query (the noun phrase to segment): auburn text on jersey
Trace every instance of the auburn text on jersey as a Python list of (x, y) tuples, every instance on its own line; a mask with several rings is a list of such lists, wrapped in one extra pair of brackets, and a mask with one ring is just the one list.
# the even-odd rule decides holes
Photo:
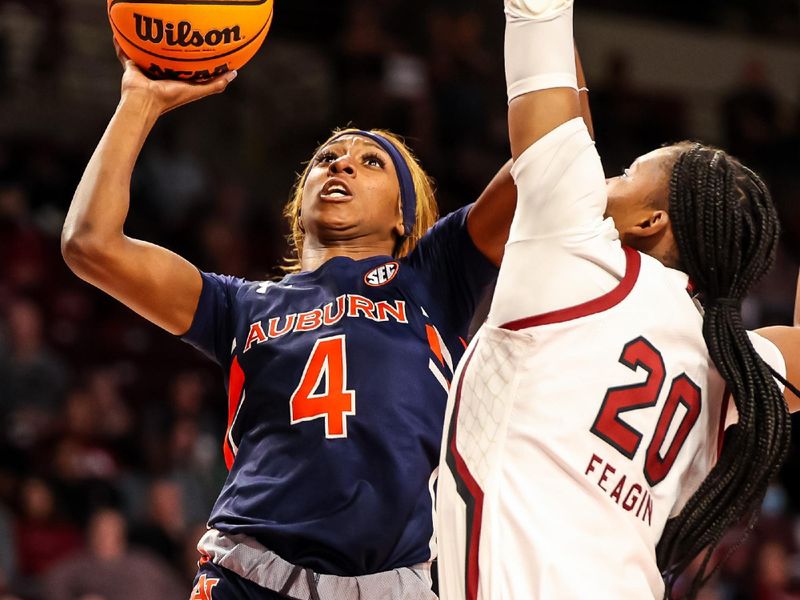
[(355, 294), (345, 294), (319, 308), (299, 313), (294, 313), (266, 320), (260, 320), (250, 324), (248, 335), (243, 352), (248, 352), (253, 346), (281, 337), (291, 332), (297, 333), (313, 331), (323, 326), (333, 326), (344, 318), (364, 318), (378, 322), (385, 322), (391, 320), (404, 324), (408, 323), (405, 301), (377, 301)]

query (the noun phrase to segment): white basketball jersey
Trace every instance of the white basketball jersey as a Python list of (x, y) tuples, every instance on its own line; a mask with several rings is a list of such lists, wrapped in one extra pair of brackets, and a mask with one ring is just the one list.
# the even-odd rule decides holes
[[(655, 548), (668, 518), (677, 515), (716, 462), (725, 410), (725, 385), (711, 361), (702, 334), (702, 315), (687, 291), (687, 276), (643, 255), (626, 248), (626, 273), (615, 289), (596, 300), (501, 327), (483, 326), (460, 364), (450, 395), (438, 488), (439, 574), (442, 600), (480, 600), (661, 599), (664, 584), (656, 564)], [(763, 338), (752, 336), (758, 350), (773, 357), (777, 349)]]

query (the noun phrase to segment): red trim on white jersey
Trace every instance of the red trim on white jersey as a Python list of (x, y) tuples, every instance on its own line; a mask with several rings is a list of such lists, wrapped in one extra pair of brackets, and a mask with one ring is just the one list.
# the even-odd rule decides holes
[(615, 306), (624, 300), (631, 292), (638, 278), (641, 266), (641, 257), (638, 251), (623, 245), (626, 257), (626, 271), (624, 277), (613, 290), (597, 298), (575, 306), (521, 319), (505, 324), (500, 328), (515, 331), (537, 326), (559, 323), (584, 317), (605, 311)]
[(465, 363), (456, 390), (454, 406), (449, 429), (446, 461), (456, 481), (458, 488), (460, 482), (466, 489), (466, 496), (458, 489), (467, 508), (467, 540), (465, 574), (466, 600), (477, 600), (479, 581), (479, 553), (484, 494), (481, 488), (470, 471), (458, 449), (457, 442), (458, 429), (457, 424), (461, 404), (462, 386), (472, 359), (477, 351), (476, 345), (470, 354), (464, 357)]

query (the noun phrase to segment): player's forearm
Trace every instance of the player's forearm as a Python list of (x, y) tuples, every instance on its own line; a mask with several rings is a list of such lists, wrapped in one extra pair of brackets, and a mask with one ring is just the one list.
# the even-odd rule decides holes
[(572, 0), (505, 0), (506, 27), (504, 56), (509, 107), (509, 138), (512, 154), (515, 160), (528, 148), (550, 132), (581, 114), (577, 90), (576, 62), (574, 49), (572, 19)]
[(793, 319), (795, 327), (800, 327), (800, 275), (799, 273), (796, 288), (796, 294), (794, 308), (794, 319)]
[[(508, 161), (498, 172), (478, 200), (469, 215), (467, 225), (474, 243), (490, 261), (499, 266), (503, 257), (509, 230), (517, 203), (517, 190), (511, 172), (513, 161)], [(584, 90), (580, 92), (580, 101), (581, 115), (593, 140), (594, 134), (586, 87), (586, 81), (576, 46), (575, 51), (575, 62), (578, 86)]]
[(134, 166), (145, 140), (159, 115), (146, 95), (129, 95), (123, 97), (102, 138), (88, 164), (77, 188), (68, 212), (62, 233), (62, 249), (68, 262), (70, 258), (103, 251), (110, 244), (123, 237), (123, 227), (129, 208), (131, 178)]

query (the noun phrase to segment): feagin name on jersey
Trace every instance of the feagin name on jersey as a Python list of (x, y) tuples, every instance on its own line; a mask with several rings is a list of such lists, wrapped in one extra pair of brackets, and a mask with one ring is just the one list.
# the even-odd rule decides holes
[(653, 500), (646, 485), (635, 482), (625, 474), (618, 473), (617, 468), (596, 454), (592, 454), (584, 474), (617, 504), (621, 508), (647, 524), (652, 526)]

